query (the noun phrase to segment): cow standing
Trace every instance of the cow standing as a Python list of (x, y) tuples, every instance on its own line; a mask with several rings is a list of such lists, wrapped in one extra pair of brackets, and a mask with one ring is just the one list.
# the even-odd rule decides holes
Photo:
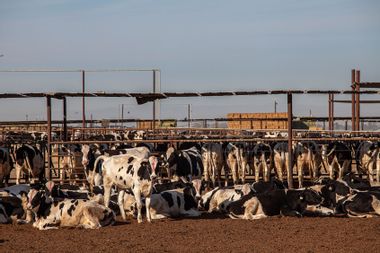
[(280, 142), (276, 144), (273, 149), (274, 151), (274, 165), (278, 180), (279, 179), (282, 183), (284, 174), (288, 172), (288, 144), (284, 142)]
[(0, 147), (0, 185), (1, 187), (4, 182), (5, 186), (8, 186), (8, 182), (10, 175), (10, 173), (13, 167), (13, 160), (12, 160), (9, 152), (8, 149), (7, 149)]
[(254, 147), (253, 152), (253, 166), (255, 169), (255, 181), (258, 182), (259, 180), (260, 172), (260, 170), (263, 176), (263, 181), (268, 182), (270, 178), (270, 174), (273, 166), (272, 151), (271, 147), (268, 145), (263, 143), (259, 143)]
[[(224, 162), (223, 155), (222, 145), (218, 143), (207, 143), (202, 146), (202, 158), (204, 170), (204, 180), (209, 184), (211, 178), (212, 186), (216, 188), (216, 180), (220, 188), (221, 184), (221, 173)], [(226, 187), (228, 182), (228, 181), (226, 176), (225, 183)]]
[(44, 159), (42, 154), (40, 150), (33, 146), (26, 144), (17, 149), (15, 153), (16, 161), (16, 184), (19, 184), (20, 179), (21, 175), (21, 171), (28, 173), (28, 175), (32, 177), (33, 182), (34, 177), (38, 176), (40, 182), (42, 182), (44, 178)]
[(321, 153), (317, 144), (313, 141), (306, 141), (304, 142), (300, 142), (296, 145), (294, 153), (295, 153), (295, 159), (297, 170), (298, 176), (299, 188), (303, 188), (303, 178), (305, 169), (313, 179), (319, 178), (319, 171), (322, 161)]
[(232, 174), (233, 183), (238, 185), (239, 181), (240, 180), (244, 185), (245, 181), (246, 169), (248, 165), (248, 154), (246, 145), (242, 143), (238, 143), (234, 144), (233, 143), (229, 143), (226, 148), (227, 154), (227, 164)]
[(370, 181), (370, 182), (374, 182), (375, 178), (378, 183), (380, 182), (380, 150), (379, 143), (377, 142), (373, 142), (367, 141), (369, 142), (363, 142), (359, 147), (357, 151), (357, 159), (358, 163), (360, 166), (361, 171), (367, 174)]
[(327, 165), (329, 173), (330, 178), (333, 179), (335, 178), (335, 173), (338, 172), (338, 179), (341, 179), (343, 176), (351, 171), (352, 156), (351, 151), (344, 143), (335, 141), (331, 143), (322, 145), (322, 154), (323, 162)]

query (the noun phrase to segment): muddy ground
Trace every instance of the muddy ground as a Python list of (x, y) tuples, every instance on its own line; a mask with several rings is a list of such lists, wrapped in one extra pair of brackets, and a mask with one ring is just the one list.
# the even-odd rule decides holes
[(35, 229), (30, 225), (0, 225), (0, 252), (138, 252), (253, 252), (380, 252), (380, 218), (361, 219), (335, 218), (303, 218), (275, 217), (255, 221), (235, 220), (207, 215), (199, 219), (162, 220), (150, 223), (137, 224), (135, 220), (124, 222), (118, 222), (115, 226), (102, 228), (98, 230), (70, 229), (66, 228), (57, 230), (39, 231)]

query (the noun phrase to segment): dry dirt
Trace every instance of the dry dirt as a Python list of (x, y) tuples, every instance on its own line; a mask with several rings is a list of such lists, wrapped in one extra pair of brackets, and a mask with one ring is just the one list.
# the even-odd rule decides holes
[(118, 222), (115, 226), (102, 228), (98, 230), (70, 229), (66, 228), (57, 230), (39, 231), (35, 229), (30, 225), (0, 225), (0, 252), (138, 252), (274, 252), (380, 252), (380, 218), (363, 219), (333, 218), (301, 218), (275, 217), (255, 221), (235, 220), (207, 215), (199, 219), (184, 219), (155, 221), (149, 225), (144, 219), (144, 224), (137, 224), (135, 220), (124, 222)]

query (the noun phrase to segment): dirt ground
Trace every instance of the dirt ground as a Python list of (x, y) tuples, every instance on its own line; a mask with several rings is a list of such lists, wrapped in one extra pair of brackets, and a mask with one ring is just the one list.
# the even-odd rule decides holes
[(207, 215), (197, 219), (184, 219), (155, 221), (149, 225), (145, 220), (143, 224), (137, 224), (135, 220), (124, 222), (118, 222), (115, 226), (102, 228), (98, 230), (70, 229), (66, 228), (57, 230), (39, 231), (35, 229), (30, 225), (0, 225), (0, 252), (138, 252), (362, 252), (379, 252), (380, 246), (380, 218), (363, 219), (333, 218), (301, 218), (275, 217), (255, 221), (235, 220)]

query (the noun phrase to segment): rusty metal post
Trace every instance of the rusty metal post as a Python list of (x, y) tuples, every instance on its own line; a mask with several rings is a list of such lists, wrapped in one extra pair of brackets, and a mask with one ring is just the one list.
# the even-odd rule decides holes
[[(48, 175), (48, 179), (50, 180), (52, 179), (51, 162), (51, 123), (51, 97), (49, 96), (46, 97), (47, 105), (47, 168), (49, 171)], [(46, 174), (46, 169), (45, 171), (45, 176)]]
[(329, 94), (328, 99), (328, 126), (329, 130), (332, 130), (331, 123), (331, 95), (329, 92), (328, 96)]
[[(356, 113), (355, 107), (356, 109), (355, 98), (355, 93), (352, 93), (352, 99), (351, 97), (352, 107), (352, 117), (351, 121), (352, 125), (352, 131), (353, 131), (357, 130), (355, 128), (356, 123), (355, 119)], [(353, 68), (351, 71), (351, 85), (352, 91), (355, 91), (355, 71)]]
[[(85, 102), (85, 95), (84, 97), (85, 89), (85, 72), (86, 71), (82, 70), (82, 127), (85, 128), (86, 126), (86, 119)], [(82, 130), (82, 137), (84, 137), (83, 131), (85, 130)]]
[(66, 141), (67, 141), (68, 134), (67, 133), (67, 102), (66, 97), (63, 97), (63, 126), (63, 140)]
[(293, 188), (293, 152), (292, 148), (293, 134), (292, 121), (293, 117), (292, 110), (292, 93), (288, 93), (287, 95), (287, 99), (288, 119), (288, 167), (287, 174), (288, 188), (291, 189)]
[(334, 130), (334, 94), (331, 94), (331, 130)]
[(355, 84), (356, 90), (358, 93), (356, 93), (356, 127), (355, 127), (357, 131), (360, 131), (360, 92), (360, 70), (356, 70), (355, 80)]
[[(153, 103), (153, 117), (152, 128), (154, 134), (155, 131), (156, 115), (156, 100), (154, 100)], [(156, 70), (151, 71), (153, 72), (153, 93), (156, 93)]]
[(191, 126), (191, 104), (188, 104), (187, 109), (188, 113), (187, 111), (188, 117), (188, 128), (192, 127)]

